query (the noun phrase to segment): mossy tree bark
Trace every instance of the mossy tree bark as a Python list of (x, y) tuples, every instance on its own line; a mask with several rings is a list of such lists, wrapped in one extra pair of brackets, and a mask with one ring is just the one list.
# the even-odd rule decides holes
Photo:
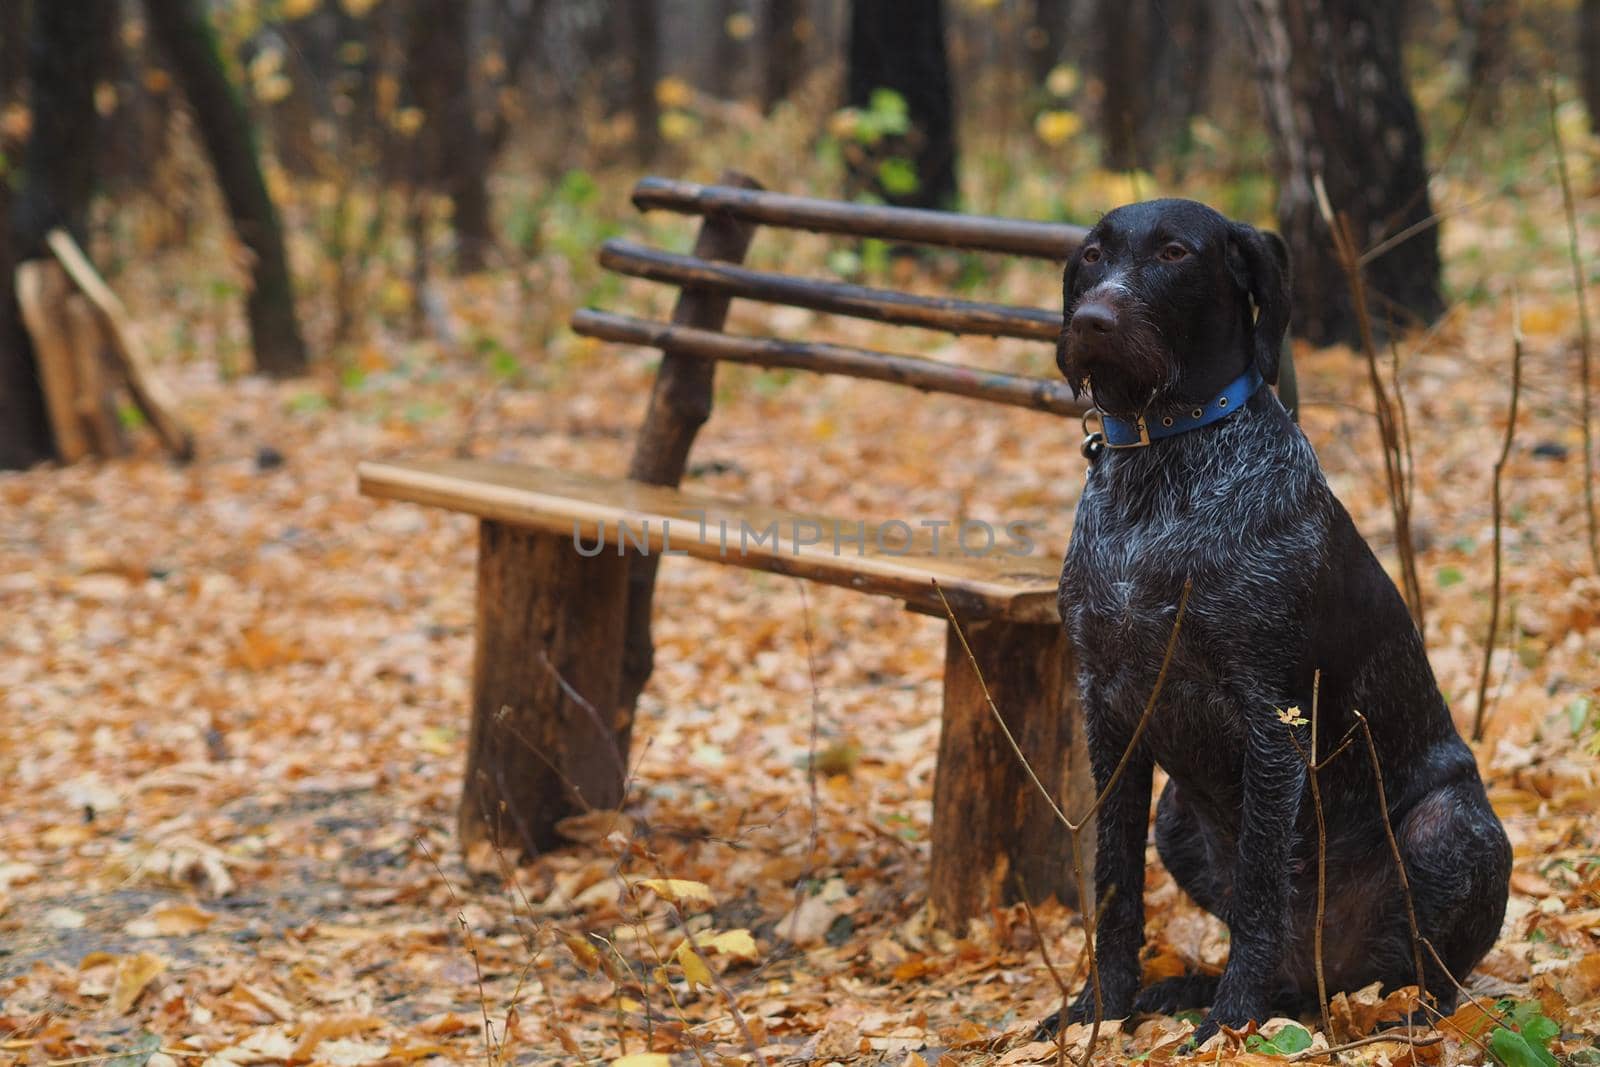
[(253, 254), (252, 281), (246, 308), (257, 370), (272, 377), (292, 377), (308, 372), (308, 360), (295, 310), (292, 284), (279, 217), (262, 175), (251, 124), (240, 96), (225, 71), (216, 35), (199, 0), (144, 0), (152, 35), (167, 57), (191, 107), (239, 241)]

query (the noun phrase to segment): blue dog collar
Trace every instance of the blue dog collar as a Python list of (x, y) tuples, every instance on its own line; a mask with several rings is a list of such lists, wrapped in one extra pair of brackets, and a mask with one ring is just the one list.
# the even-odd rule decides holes
[(1148, 421), (1142, 416), (1132, 421), (1100, 413), (1101, 428), (1104, 444), (1111, 448), (1131, 448), (1147, 446), (1153, 441), (1173, 436), (1220, 421), (1244, 406), (1264, 383), (1260, 374), (1253, 366), (1231, 382), (1214, 398), (1202, 406), (1195, 406), (1186, 413), (1166, 416)]

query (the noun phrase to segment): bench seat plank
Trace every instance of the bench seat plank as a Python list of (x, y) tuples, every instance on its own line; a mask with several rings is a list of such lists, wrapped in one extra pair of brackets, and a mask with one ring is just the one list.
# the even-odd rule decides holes
[(961, 619), (1000, 619), (1022, 623), (1057, 623), (1056, 597), (1060, 560), (1037, 542), (1028, 555), (1007, 554), (1018, 549), (1001, 528), (995, 530), (996, 548), (985, 555), (963, 553), (954, 529), (944, 528), (936, 555), (926, 530), (907, 541), (904, 527), (838, 519), (632, 481), (491, 461), (449, 459), (419, 462), (365, 462), (358, 467), (361, 492), (372, 497), (423, 504), (566, 537), (580, 535), (591, 546), (603, 528), (604, 553), (617, 555), (625, 524), (627, 552), (644, 543), (652, 554), (663, 550), (755, 570), (780, 573), (900, 599), (916, 610), (943, 615), (935, 580)]

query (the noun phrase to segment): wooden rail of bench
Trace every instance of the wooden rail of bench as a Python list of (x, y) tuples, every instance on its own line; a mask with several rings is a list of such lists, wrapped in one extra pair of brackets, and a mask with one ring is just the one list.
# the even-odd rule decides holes
[(1087, 234), (1086, 228), (1072, 225), (874, 205), (855, 204), (767, 192), (757, 189), (711, 186), (647, 176), (634, 186), (633, 203), (640, 211), (663, 210), (815, 232), (840, 234), (1044, 259), (1064, 262)]
[(1088, 401), (1074, 399), (1065, 382), (1003, 373), (919, 357), (817, 342), (806, 342), (740, 336), (679, 326), (593, 309), (582, 309), (572, 315), (571, 326), (577, 334), (607, 341), (653, 347), (703, 359), (832, 374), (903, 385), (928, 392), (938, 392), (1064, 415), (1082, 415), (1089, 407)]
[(805, 278), (713, 262), (649, 248), (625, 241), (613, 240), (602, 245), (600, 264), (619, 273), (665, 283), (719, 292), (732, 296), (864, 319), (954, 333), (1055, 342), (1062, 329), (1062, 315), (1057, 311), (947, 298), (930, 297), (844, 283)]

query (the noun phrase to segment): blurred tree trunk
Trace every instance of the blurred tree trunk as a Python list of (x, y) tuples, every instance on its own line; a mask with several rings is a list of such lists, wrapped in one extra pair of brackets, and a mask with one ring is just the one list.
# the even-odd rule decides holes
[(769, 0), (764, 25), (762, 56), (764, 65), (762, 93), (763, 110), (770, 112), (776, 105), (789, 97), (798, 84), (805, 54), (805, 41), (801, 34), (802, 4), (799, 0)]
[(625, 10), (621, 13), (627, 46), (631, 59), (628, 94), (635, 126), (634, 151), (636, 161), (641, 165), (647, 165), (657, 157), (661, 146), (660, 113), (656, 90), (660, 75), (660, 35), (659, 14), (655, 3), (617, 4)]
[[(494, 30), (500, 40), (503, 66), (500, 88), (520, 99), (524, 74), (546, 24), (547, 4), (544, 0), (496, 0)], [(491, 127), (485, 138), (485, 149), (490, 163), (500, 153), (512, 126), (514, 114), (519, 123), (527, 120), (522, 108), (512, 108), (498, 104), (493, 109)]]
[(1600, 0), (1583, 0), (1578, 13), (1581, 73), (1583, 95), (1589, 116), (1591, 130), (1600, 136)]
[(732, 100), (737, 96), (742, 42), (731, 31), (735, 16), (741, 14), (742, 0), (718, 0), (711, 14), (712, 24), (705, 30), (711, 41), (709, 60), (709, 76), (705, 81), (710, 92), (722, 100)]
[[(870, 190), (892, 205), (952, 209), (958, 204), (956, 131), (953, 96), (941, 0), (905, 0), (893, 4), (875, 0), (851, 0), (847, 68), (847, 105), (870, 110), (874, 90), (893, 90), (905, 103), (911, 130), (903, 137), (884, 137), (876, 146), (860, 145), (851, 162), (851, 185)], [(899, 180), (883, 181), (886, 161), (906, 160), (914, 167), (914, 188)]]
[(1469, 84), (1476, 95), (1483, 114), (1492, 120), (1499, 115), (1502, 87), (1509, 70), (1512, 43), (1511, 30), (1514, 17), (1515, 0), (1458, 0), (1457, 13), (1469, 40)]
[(457, 240), (457, 266), (464, 271), (482, 270), (493, 237), (487, 182), (488, 159), (484, 135), (478, 125), (472, 82), (469, 32), (470, 5), (460, 0), (412, 0), (406, 46), (406, 85), (424, 116), (414, 148), (423, 184), (447, 194), (452, 204), (452, 224)]
[(1064, 55), (1070, 0), (1034, 0), (1032, 18), (1025, 40), (1029, 53), (1029, 62), (1033, 89), (1045, 82), (1051, 70), (1061, 63)]
[(25, 0), (9, 0), (0, 6), (0, 108), (16, 101), (24, 81), (26, 66), (25, 40), (28, 4)]
[(226, 74), (218, 40), (199, 0), (144, 0), (151, 32), (172, 66), (174, 75), (188, 100), (238, 238), (253, 254), (252, 281), (246, 307), (257, 371), (275, 377), (289, 377), (307, 373), (308, 359), (295, 311), (293, 290), (279, 217), (262, 176), (251, 123), (238, 92)]
[[(1367, 250), (1432, 215), (1419, 121), (1402, 71), (1396, 12), (1383, 0), (1240, 0), (1240, 7), (1258, 66), (1258, 83), (1272, 136), (1279, 189), (1278, 221), (1292, 256), (1296, 332), (1317, 344), (1356, 341), (1357, 328), (1345, 278), (1334, 254), (1332, 236), (1318, 209), (1313, 180), (1320, 175), (1333, 210), (1349, 214), (1357, 241)], [(1365, 275), (1381, 330), (1388, 319), (1403, 325), (1432, 321), (1443, 311), (1437, 227), (1426, 226), (1367, 265)]]
[(53, 457), (55, 450), (31, 342), (22, 323), (13, 286), (16, 265), (23, 260), (48, 256), (44, 238), (51, 229), (65, 227), (87, 248), (86, 215), (95, 183), (94, 166), (98, 121), (93, 92), (113, 53), (117, 0), (80, 0), (72, 3), (44, 2), (33, 4), (26, 39), (27, 71), (31, 91), (32, 125), (14, 190), (0, 188), (0, 200), (8, 209), (0, 225), (0, 469), (21, 469)]
[(1101, 116), (1104, 166), (1116, 170), (1151, 169), (1158, 160), (1186, 147), (1190, 119), (1206, 111), (1214, 50), (1210, 0), (1096, 0), (1094, 23), (1099, 44), (1095, 52), (1098, 79), (1103, 89)]

